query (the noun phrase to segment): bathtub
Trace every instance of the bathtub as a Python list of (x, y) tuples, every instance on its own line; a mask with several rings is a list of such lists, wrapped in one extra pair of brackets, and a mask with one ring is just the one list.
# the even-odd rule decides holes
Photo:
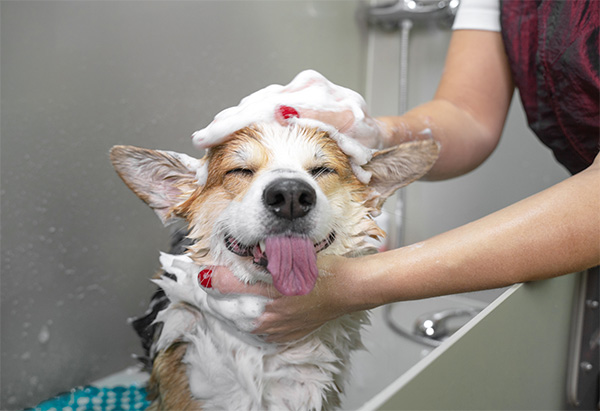
[[(394, 304), (392, 310), (388, 312), (382, 306), (370, 312), (371, 325), (365, 326), (363, 333), (364, 349), (353, 353), (350, 377), (342, 396), (341, 410), (376, 409), (371, 403), (400, 377), (432, 355), (434, 350), (444, 350), (443, 345), (447, 338), (428, 344), (408, 339), (404, 336), (400, 335), (389, 326), (388, 321), (392, 320), (397, 327), (401, 327), (405, 332), (416, 335), (414, 328), (417, 319), (425, 313), (441, 312), (448, 309), (467, 308), (481, 311), (492, 301), (485, 301), (499, 295), (504, 290), (495, 290), (491, 292), (447, 296)], [(107, 397), (115, 390), (143, 388), (149, 380), (149, 374), (142, 370), (141, 364), (134, 364), (90, 383), (85, 390), (95, 389), (90, 395), (91, 399), (86, 398), (85, 402), (73, 393), (65, 397), (64, 406), (73, 408), (73, 410), (84, 409), (87, 404), (94, 401), (97, 407), (106, 405)], [(132, 401), (125, 404), (130, 409), (141, 409), (141, 401), (135, 404), (131, 395)], [(54, 408), (43, 403), (38, 409), (46, 411)], [(452, 331), (452, 335), (461, 330), (464, 325)]]

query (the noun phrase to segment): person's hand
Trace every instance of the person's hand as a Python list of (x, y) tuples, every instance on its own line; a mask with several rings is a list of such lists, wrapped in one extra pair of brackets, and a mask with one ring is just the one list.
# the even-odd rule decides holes
[(364, 117), (358, 122), (353, 112), (349, 109), (341, 111), (334, 111), (320, 110), (287, 106), (281, 106), (276, 109), (275, 118), (281, 125), (285, 126), (289, 124), (290, 120), (296, 118), (313, 120), (330, 126), (336, 130), (353, 138), (366, 147), (375, 148), (385, 147), (391, 139), (391, 130), (387, 124), (364, 113)]
[[(342, 135), (342, 140), (348, 137), (352, 143), (344, 143), (339, 147), (351, 157), (356, 155), (361, 156), (360, 151), (354, 144), (359, 143), (362, 149), (387, 147), (392, 135), (385, 121), (380, 121), (370, 116), (367, 109), (367, 105), (362, 96), (354, 91), (332, 83), (320, 74), (312, 70), (307, 70), (300, 73), (286, 86), (270, 85), (247, 96), (236, 106), (230, 107), (218, 113), (209, 125), (193, 134), (192, 138), (195, 146), (200, 149), (209, 148), (222, 143), (233, 136), (235, 132), (251, 125), (256, 122), (269, 122), (274, 121), (286, 126), (291, 124), (319, 129), (330, 133), (332, 137), (337, 140), (336, 136)], [(362, 165), (360, 158), (356, 158), (358, 165)]]
[(236, 293), (261, 295), (274, 299), (267, 304), (263, 313), (256, 321), (256, 327), (252, 334), (261, 335), (265, 341), (282, 343), (300, 339), (314, 331), (328, 321), (339, 317), (350, 311), (344, 305), (343, 293), (340, 287), (348, 283), (338, 284), (337, 275), (331, 270), (335, 266), (340, 266), (346, 259), (342, 257), (328, 256), (319, 259), (321, 274), (312, 292), (304, 296), (285, 297), (280, 294), (273, 286), (265, 284), (246, 285), (242, 283), (225, 267), (216, 267), (212, 276), (212, 287), (224, 294)]

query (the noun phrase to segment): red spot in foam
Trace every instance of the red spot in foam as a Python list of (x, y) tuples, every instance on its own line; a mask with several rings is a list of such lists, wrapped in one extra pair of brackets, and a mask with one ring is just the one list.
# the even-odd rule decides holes
[(299, 114), (297, 110), (292, 107), (283, 105), (278, 107), (279, 114), (286, 120), (293, 117), (299, 117)]
[(200, 271), (198, 275), (198, 280), (201, 286), (205, 287), (206, 288), (212, 288), (212, 276), (213, 270), (208, 268)]

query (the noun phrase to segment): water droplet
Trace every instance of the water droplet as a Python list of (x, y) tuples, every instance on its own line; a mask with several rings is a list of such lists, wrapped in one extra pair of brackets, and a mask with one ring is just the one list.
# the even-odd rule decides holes
[(38, 341), (42, 344), (47, 344), (50, 339), (50, 331), (48, 325), (44, 324), (42, 327), (38, 336)]

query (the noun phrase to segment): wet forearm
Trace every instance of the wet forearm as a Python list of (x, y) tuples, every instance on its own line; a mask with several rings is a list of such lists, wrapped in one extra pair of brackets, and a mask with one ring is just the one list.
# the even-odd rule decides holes
[(462, 175), (476, 168), (491, 154), (498, 142), (499, 136), (493, 135), (480, 124), (467, 112), (454, 105), (448, 101), (440, 99), (426, 103), (410, 111), (403, 116), (391, 117), (382, 117), (378, 119), (386, 125), (390, 138), (385, 144), (390, 146), (398, 144), (403, 141), (421, 139), (432, 138), (440, 143), (441, 148), (437, 162), (424, 179), (431, 180), (442, 180)]
[(386, 127), (387, 140), (383, 143), (393, 145), (408, 139), (432, 137), (442, 144), (439, 160), (428, 174), (426, 179), (437, 180), (461, 175), (480, 165), (491, 153), (499, 141), (513, 93), (514, 87), (500, 33), (474, 30), (458, 30), (453, 33), (442, 77), (433, 100), (415, 108), (400, 116), (378, 118)]
[(359, 271), (361, 266), (370, 271), (359, 279), (356, 269), (354, 274), (360, 284), (357, 305), (374, 306), (395, 301), (415, 299), (447, 294), (493, 288), (517, 283), (544, 279), (588, 268), (600, 263), (600, 170), (597, 164), (578, 175), (518, 203), (476, 221), (414, 245), (368, 257), (353, 266)]

